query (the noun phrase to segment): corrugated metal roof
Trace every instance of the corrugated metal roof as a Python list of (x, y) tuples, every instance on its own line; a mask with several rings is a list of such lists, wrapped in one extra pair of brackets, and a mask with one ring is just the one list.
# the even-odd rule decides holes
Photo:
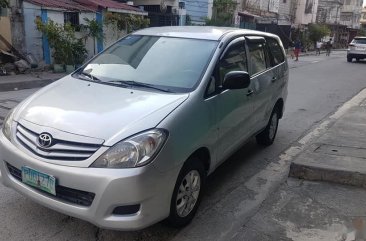
[(136, 7), (131, 6), (124, 3), (122, 3), (110, 0), (74, 0), (77, 2), (85, 6), (91, 7), (95, 9), (98, 9), (98, 7), (105, 8), (103, 9), (108, 9), (108, 8), (124, 10), (136, 12), (144, 12), (144, 11)]
[(26, 1), (36, 5), (41, 6), (47, 8), (55, 8), (78, 11), (92, 11), (94, 12), (98, 10), (98, 8), (108, 9), (108, 8), (112, 9), (123, 10), (130, 12), (144, 13), (144, 11), (136, 7), (131, 6), (124, 3), (117, 2), (110, 0), (26, 0)]
[(47, 8), (56, 8), (77, 11), (94, 11), (97, 9), (90, 8), (86, 6), (84, 6), (74, 1), (70, 0), (26, 0), (27, 2), (40, 6)]

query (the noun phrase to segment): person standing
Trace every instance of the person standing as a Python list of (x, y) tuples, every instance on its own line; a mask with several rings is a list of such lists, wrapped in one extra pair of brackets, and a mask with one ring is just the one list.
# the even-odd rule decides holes
[(294, 43), (295, 42), (291, 41), (289, 42), (289, 46), (288, 50), (289, 48), (289, 53), (291, 57), (291, 59), (294, 59)]
[(298, 39), (297, 39), (294, 44), (295, 49), (294, 54), (295, 52), (295, 57), (296, 57), (295, 61), (298, 61), (299, 54), (301, 50), (301, 41)]
[(316, 43), (316, 55), (320, 55), (320, 50), (322, 46), (322, 42), (318, 41)]
[(327, 41), (326, 46), (326, 56), (330, 56), (330, 54), (332, 47), (332, 39), (331, 38)]

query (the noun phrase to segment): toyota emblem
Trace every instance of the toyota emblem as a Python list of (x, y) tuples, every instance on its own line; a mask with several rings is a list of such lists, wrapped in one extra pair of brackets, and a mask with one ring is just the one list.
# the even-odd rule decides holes
[(38, 143), (40, 147), (47, 148), (51, 146), (53, 141), (53, 140), (51, 135), (47, 133), (41, 133), (38, 138)]

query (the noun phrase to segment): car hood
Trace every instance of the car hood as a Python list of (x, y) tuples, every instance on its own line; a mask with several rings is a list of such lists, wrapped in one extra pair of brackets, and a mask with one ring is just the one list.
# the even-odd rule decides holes
[(118, 87), (80, 80), (67, 76), (36, 93), (23, 103), (15, 116), (16, 121), (23, 119), (34, 124), (51, 128), (78, 135), (96, 138), (105, 140), (104, 145), (112, 145), (121, 140), (136, 133), (155, 127), (170, 113), (188, 98), (189, 94), (175, 94)]

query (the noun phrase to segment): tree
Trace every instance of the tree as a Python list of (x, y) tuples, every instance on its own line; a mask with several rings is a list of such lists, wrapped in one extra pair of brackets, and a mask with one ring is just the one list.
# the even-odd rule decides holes
[(128, 33), (132, 33), (130, 32), (135, 31), (142, 28), (148, 27), (150, 23), (149, 19), (142, 16), (130, 14), (115, 13), (107, 12), (104, 19), (104, 23), (108, 25), (112, 24), (116, 26), (118, 30), (122, 31), (123, 30), (127, 32)]
[(234, 11), (236, 7), (237, 3), (231, 0), (214, 0), (213, 5), (212, 18), (210, 19), (206, 19), (206, 25), (217, 26), (232, 26), (233, 24)]
[(87, 18), (84, 18), (85, 22), (86, 22), (87, 36), (93, 38), (93, 44), (94, 56), (95, 54), (95, 44), (96, 40), (103, 40), (104, 36), (103, 33), (102, 24), (96, 21), (96, 19), (93, 19), (91, 20)]
[(324, 37), (329, 35), (331, 31), (330, 30), (327, 26), (318, 24), (309, 24), (309, 29), (308, 27), (309, 33), (309, 40), (311, 40), (315, 45), (317, 41), (319, 41)]
[(9, 6), (9, 0), (0, 0), (0, 8), (8, 8)]
[(359, 30), (357, 35), (360, 36), (366, 36), (366, 31), (363, 29), (361, 29)]

